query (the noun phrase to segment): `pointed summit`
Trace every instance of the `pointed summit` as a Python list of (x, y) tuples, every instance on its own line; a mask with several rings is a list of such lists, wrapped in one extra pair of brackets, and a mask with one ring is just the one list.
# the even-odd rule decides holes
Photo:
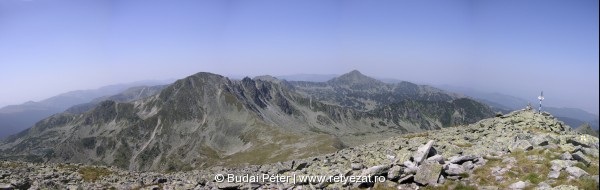
[(350, 72), (342, 75), (338, 77), (332, 79), (328, 81), (328, 83), (336, 85), (362, 86), (366, 86), (383, 85), (384, 83), (380, 81), (365, 75), (364, 75), (357, 70), (353, 70)]

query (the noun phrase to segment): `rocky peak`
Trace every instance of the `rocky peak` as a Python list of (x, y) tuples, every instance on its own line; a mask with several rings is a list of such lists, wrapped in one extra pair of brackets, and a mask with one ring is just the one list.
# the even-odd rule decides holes
[(377, 86), (384, 85), (384, 83), (380, 81), (362, 74), (358, 71), (357, 70), (353, 70), (353, 71), (332, 79), (328, 81), (328, 83), (336, 85), (362, 86), (364, 85)]

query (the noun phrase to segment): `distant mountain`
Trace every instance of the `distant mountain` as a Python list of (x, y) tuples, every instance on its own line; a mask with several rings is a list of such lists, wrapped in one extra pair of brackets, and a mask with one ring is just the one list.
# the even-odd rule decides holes
[(5, 139), (0, 145), (0, 159), (12, 159), (45, 162), (67, 162), (105, 164), (133, 170), (148, 170), (175, 171), (220, 165), (224, 166), (268, 163), (331, 153), (347, 146), (352, 146), (399, 134), (428, 130), (471, 123), (494, 115), (486, 105), (467, 98), (455, 96), (435, 88), (408, 83), (386, 84), (354, 71), (325, 82), (291, 82), (268, 76), (235, 80), (211, 73), (199, 73), (177, 81), (161, 90), (156, 94), (130, 102), (102, 101), (88, 111), (57, 114), (36, 123), (34, 127)]
[(124, 84), (111, 85), (91, 90), (81, 90), (68, 92), (37, 102), (30, 101), (19, 105), (12, 105), (6, 106), (0, 109), (0, 139), (10, 135), (15, 134), (32, 126), (38, 121), (51, 115), (65, 111), (68, 108), (75, 105), (87, 103), (96, 98), (116, 94), (134, 86), (167, 84), (169, 81), (139, 81), (141, 82), (136, 82)]
[(324, 82), (329, 80), (333, 78), (338, 76), (339, 75), (329, 74), (297, 74), (293, 75), (289, 75), (277, 76), (275, 77), (282, 80), (293, 81), (300, 81), (319, 82)]
[[(439, 87), (446, 90), (464, 94), (465, 95), (471, 97), (489, 105), (491, 107), (497, 110), (505, 112), (512, 110), (523, 109), (529, 102), (524, 99), (504, 94), (483, 92), (468, 88), (445, 85), (439, 86)], [(576, 128), (585, 123), (589, 123), (592, 129), (598, 130), (599, 127), (598, 122), (599, 116), (577, 108), (561, 108), (546, 106), (542, 109), (548, 112), (560, 119), (573, 128)], [(535, 102), (531, 102), (534, 107), (537, 108), (537, 104)]]

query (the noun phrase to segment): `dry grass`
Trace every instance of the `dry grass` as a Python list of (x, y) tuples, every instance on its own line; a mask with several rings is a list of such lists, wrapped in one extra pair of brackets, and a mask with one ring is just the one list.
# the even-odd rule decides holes
[(0, 162), (0, 168), (17, 168), (26, 167), (26, 164), (18, 162)]
[(112, 174), (112, 172), (106, 168), (89, 166), (87, 167), (81, 167), (78, 172), (81, 174), (83, 179), (88, 182), (93, 182), (101, 178), (102, 177), (107, 176)]
[(455, 181), (446, 181), (443, 185), (437, 186), (427, 186), (422, 189), (426, 190), (474, 190), (478, 189), (474, 186), (472, 186)]
[[(491, 172), (493, 167), (498, 166), (504, 168), (507, 164), (498, 159), (490, 159), (485, 165), (474, 170), (472, 177), (475, 183), (482, 185), (487, 185), (496, 186), (502, 189), (506, 189), (509, 185), (518, 181), (530, 181), (533, 185), (528, 188), (535, 188), (539, 182), (543, 182), (548, 180), (547, 176), (550, 171), (551, 165), (550, 161), (557, 159), (559, 158), (554, 152), (563, 152), (562, 150), (554, 149), (547, 151), (543, 149), (535, 149), (530, 151), (516, 151), (504, 156), (504, 158), (513, 157), (515, 158), (516, 162), (512, 168), (502, 175), (503, 179), (502, 181), (496, 181)], [(593, 179), (582, 178), (574, 180), (568, 179), (568, 175), (566, 172), (562, 171), (558, 179), (554, 180), (550, 185), (554, 187), (561, 185), (571, 185), (576, 186), (581, 189), (598, 189), (597, 185)], [(579, 167), (587, 172), (591, 175), (598, 175), (598, 164), (591, 164), (590, 166), (586, 166), (578, 162), (575, 166)], [(527, 156), (538, 156), (541, 160), (529, 160)], [(594, 157), (593, 162), (598, 163), (598, 159)]]

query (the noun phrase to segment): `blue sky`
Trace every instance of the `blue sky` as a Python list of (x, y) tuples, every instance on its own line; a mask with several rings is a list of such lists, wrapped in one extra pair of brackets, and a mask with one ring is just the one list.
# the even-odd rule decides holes
[(425, 84), (449, 84), (525, 97), (536, 97), (543, 89), (550, 105), (582, 108), (598, 114), (599, 85), (598, 0), (467, 0), (411, 1), (405, 0), (383, 1), (291, 0), (282, 1), (190, 0), (161, 1), (145, 0), (0, 0), (0, 84), (3, 88), (0, 98), (0, 106), (42, 99), (71, 90), (96, 88), (104, 85), (151, 79), (181, 78), (204, 70), (225, 75), (283, 75), (304, 73), (319, 74), (341, 74), (356, 68), (367, 75), (385, 78), (393, 78)]

